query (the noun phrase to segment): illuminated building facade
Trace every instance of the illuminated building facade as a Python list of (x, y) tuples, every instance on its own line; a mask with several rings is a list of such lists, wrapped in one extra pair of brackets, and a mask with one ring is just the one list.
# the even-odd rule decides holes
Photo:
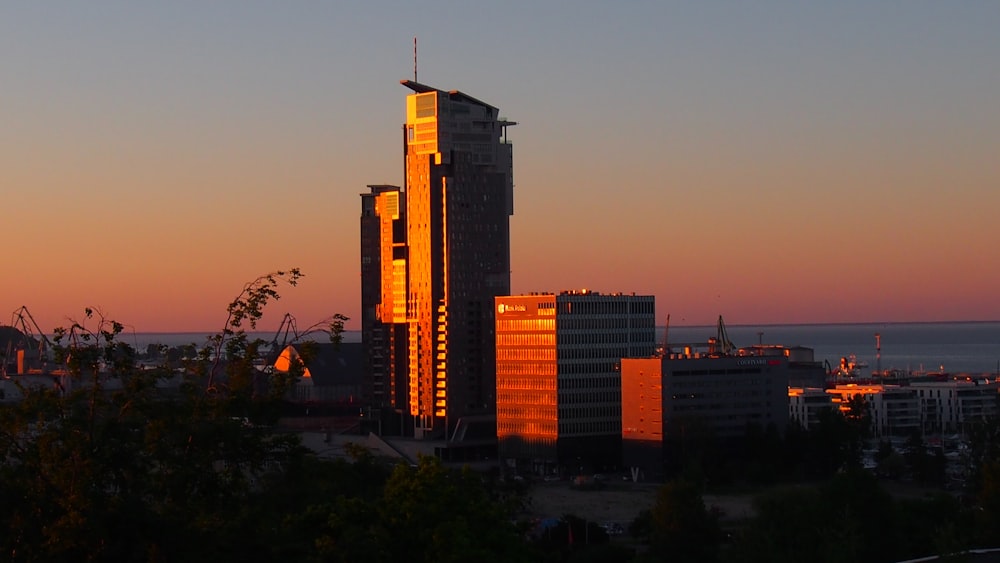
[(997, 381), (980, 377), (969, 376), (943, 380), (912, 380), (909, 386), (916, 391), (919, 402), (922, 425), (925, 433), (956, 432), (967, 431), (970, 425), (993, 419), (998, 415), (997, 396), (1000, 385)]
[(621, 457), (621, 381), (619, 367), (622, 358), (648, 356), (655, 351), (655, 306), (653, 297), (581, 291), (532, 295), (497, 297), (496, 302), (497, 433), (501, 458), (509, 464), (530, 464), (534, 471), (548, 471), (558, 465), (574, 471), (577, 465), (597, 467), (619, 465)]
[(723, 443), (740, 441), (751, 424), (763, 429), (769, 426), (783, 433), (789, 417), (789, 399), (788, 395), (789, 361), (785, 354), (758, 356), (750, 355), (686, 352), (655, 357), (622, 360), (622, 435), (624, 464), (649, 478), (663, 478), (666, 464), (678, 461), (678, 455), (687, 445), (707, 440)]
[(880, 438), (893, 436), (906, 437), (920, 432), (920, 413), (918, 395), (915, 389), (905, 386), (872, 384), (840, 384), (824, 391), (831, 396), (832, 405), (850, 417), (849, 401), (854, 397), (861, 397), (870, 420), (870, 429), (874, 438)]
[[(849, 411), (848, 402), (855, 397), (862, 397), (870, 419), (872, 433), (876, 438), (891, 437), (907, 437), (915, 433), (932, 434), (961, 432), (967, 430), (967, 426), (993, 419), (998, 413), (997, 396), (1000, 385), (996, 381), (968, 376), (951, 379), (921, 379), (908, 381), (908, 385), (871, 384), (839, 384), (824, 390), (806, 390), (789, 388), (789, 396), (794, 406), (797, 395), (807, 395), (822, 392), (829, 396), (829, 404), (845, 413)], [(808, 427), (793, 410), (792, 415), (804, 426)]]
[(790, 386), (788, 390), (789, 400), (789, 419), (797, 424), (802, 428), (807, 430), (814, 427), (819, 423), (821, 411), (829, 409), (836, 408), (833, 403), (833, 396), (821, 387), (796, 387)]
[(406, 410), (414, 421), (414, 433), (419, 437), (442, 436), (444, 430), (455, 428), (463, 416), (493, 414), (495, 407), (494, 297), (510, 293), (509, 216), (513, 214), (512, 146), (506, 142), (506, 127), (515, 124), (501, 119), (497, 108), (458, 91), (443, 91), (406, 79), (400, 83), (414, 92), (407, 97), (404, 132), (406, 215), (406, 293), (405, 322), (407, 327)]
[(382, 409), (401, 411), (406, 405), (406, 292), (405, 201), (401, 187), (389, 185), (368, 185), (370, 192), (361, 194), (361, 320), (363, 355), (365, 359), (363, 395), (364, 403), (373, 407), (380, 416)]

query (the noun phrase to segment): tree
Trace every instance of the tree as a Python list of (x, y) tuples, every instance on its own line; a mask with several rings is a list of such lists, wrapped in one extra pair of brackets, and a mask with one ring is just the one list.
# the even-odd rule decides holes
[(658, 490), (656, 501), (650, 512), (650, 552), (656, 555), (674, 561), (710, 562), (717, 559), (722, 536), (717, 517), (705, 507), (700, 491), (694, 484), (681, 480), (666, 483)]
[[(60, 387), (23, 388), (24, 401), (0, 408), (0, 526), (0, 559), (12, 561), (304, 561), (525, 561), (533, 556), (512, 523), (514, 500), (501, 498), (477, 473), (450, 470), (433, 458), (422, 458), (417, 466), (399, 465), (391, 469), (361, 447), (349, 448), (353, 461), (323, 461), (302, 447), (296, 435), (271, 431), (286, 390), (304, 370), (299, 361), (285, 374), (265, 375), (254, 366), (266, 343), (249, 339), (243, 327), (254, 328), (268, 302), (279, 298), (279, 285), (295, 285), (302, 273), (295, 269), (265, 275), (247, 284), (230, 305), (224, 329), (199, 351), (186, 350), (181, 377), (168, 356), (160, 369), (138, 369), (135, 351), (116, 339), (123, 326), (88, 308), (83, 319), (57, 332), (56, 358), (67, 368)], [(346, 317), (335, 315), (323, 323), (332, 341), (338, 341)]]
[(175, 393), (164, 393), (160, 386), (175, 376), (170, 369), (138, 370), (135, 350), (117, 339), (124, 326), (88, 308), (83, 319), (55, 332), (55, 359), (66, 368), (55, 387), (22, 387), (23, 401), (0, 409), (0, 523), (6, 530), (0, 537), (0, 558), (15, 561), (203, 561), (228, 559), (254, 545), (254, 537), (245, 535), (246, 506), (258, 496), (257, 484), (269, 474), (300, 462), (306, 454), (294, 436), (268, 432), (265, 426), (275, 419), (281, 394), (301, 370), (270, 381), (262, 390), (254, 384), (259, 375), (252, 362), (260, 347), (248, 340), (241, 323), (254, 327), (268, 301), (278, 298), (278, 284), (295, 285), (302, 273), (296, 269), (271, 273), (248, 284), (229, 308), (230, 318), (214, 340), (215, 352), (191, 361)]
[(872, 562), (895, 561), (939, 554), (957, 553), (969, 544), (964, 530), (969, 519), (954, 499), (944, 496), (898, 502), (880, 487), (876, 478), (865, 470), (847, 470), (821, 486), (782, 489), (756, 499), (756, 516), (738, 534), (726, 555), (733, 562), (789, 563), (803, 561), (828, 562)]
[(846, 402), (846, 410), (843, 415), (856, 434), (857, 439), (866, 439), (871, 436), (872, 428), (872, 420), (868, 402), (862, 394), (856, 394), (849, 397)]
[(859, 424), (848, 421), (841, 412), (833, 408), (826, 408), (817, 412), (817, 423), (809, 429), (806, 445), (809, 452), (805, 459), (809, 467), (809, 473), (815, 477), (828, 477), (842, 469), (859, 467), (861, 463), (863, 436), (859, 431)]
[(378, 506), (378, 511), (391, 543), (390, 561), (437, 562), (454, 562), (475, 561), (492, 562), (525, 560), (525, 547), (511, 521), (512, 515), (487, 494), (480, 476), (467, 469), (457, 472), (446, 469), (437, 458), (421, 457), (416, 468), (401, 464), (396, 467), (386, 484), (382, 499)]

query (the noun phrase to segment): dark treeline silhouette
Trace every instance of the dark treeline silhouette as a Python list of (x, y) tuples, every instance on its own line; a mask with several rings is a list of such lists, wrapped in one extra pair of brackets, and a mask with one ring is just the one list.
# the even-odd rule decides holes
[[(893, 498), (875, 475), (859, 468), (867, 427), (862, 404), (842, 413), (830, 409), (809, 429), (750, 428), (741, 442), (721, 442), (692, 420), (679, 441), (670, 436), (670, 480), (659, 488), (653, 507), (630, 523), (627, 536), (612, 538), (584, 513), (541, 523), (520, 518), (531, 484), (501, 481), (493, 475), (446, 468), (439, 460), (423, 457), (416, 466), (386, 462), (353, 445), (350, 460), (323, 460), (302, 446), (297, 434), (272, 431), (285, 409), (284, 394), (302, 372), (301, 361), (286, 373), (271, 373), (263, 383), (257, 365), (263, 344), (248, 339), (242, 325), (252, 328), (281, 282), (293, 285), (301, 274), (294, 270), (267, 275), (248, 284), (229, 308), (230, 317), (208, 349), (139, 368), (137, 352), (116, 339), (123, 326), (88, 310), (83, 320), (55, 333), (55, 361), (66, 369), (67, 386), (21, 386), (22, 399), (0, 406), (0, 559), (10, 561), (146, 561), (150, 562), (247, 561), (577, 562), (660, 561), (891, 561), (992, 545), (1000, 534), (1000, 432), (994, 422), (971, 428), (966, 489), (959, 494), (934, 492), (910, 499)], [(915, 436), (900, 453), (885, 444), (878, 454), (881, 475), (939, 486), (941, 460)], [(754, 515), (743, 522), (724, 522), (703, 503), (703, 491), (734, 486), (759, 488)], [(344, 317), (334, 317), (329, 331), (336, 340)], [(161, 383), (169, 377), (174, 384), (167, 393)], [(183, 360), (180, 376), (174, 360)]]

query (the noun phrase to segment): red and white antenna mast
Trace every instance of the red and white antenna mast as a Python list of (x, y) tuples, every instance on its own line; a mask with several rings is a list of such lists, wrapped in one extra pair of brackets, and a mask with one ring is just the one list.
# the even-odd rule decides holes
[(880, 333), (875, 333), (876, 345), (876, 350), (877, 354), (876, 359), (876, 373), (880, 376), (882, 375), (881, 370), (881, 354)]

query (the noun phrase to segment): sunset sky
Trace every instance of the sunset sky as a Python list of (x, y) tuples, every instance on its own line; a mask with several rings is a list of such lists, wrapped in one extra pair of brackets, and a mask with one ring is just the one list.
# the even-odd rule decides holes
[(347, 328), (359, 327), (359, 195), (369, 183), (402, 183), (401, 134), (407, 91), (398, 81), (413, 77), (413, 37), (418, 37), (419, 81), (443, 89), (458, 89), (500, 108), (500, 115), (520, 123), (508, 131), (514, 146), (515, 215), (511, 219), (513, 293), (586, 289), (654, 294), (658, 316), (678, 324), (712, 324), (721, 313), (729, 324), (1000, 320), (1000, 1), (650, 2), (271, 2), (242, 0), (205, 2), (13, 2), (0, 4), (0, 199), (5, 271), (0, 287), (0, 325), (24, 304), (46, 332), (93, 307), (141, 332), (218, 331), (225, 320), (225, 307), (247, 281), (273, 270), (300, 267), (306, 277), (270, 309), (262, 329), (273, 330), (287, 311), (302, 328), (336, 312), (353, 317)]

